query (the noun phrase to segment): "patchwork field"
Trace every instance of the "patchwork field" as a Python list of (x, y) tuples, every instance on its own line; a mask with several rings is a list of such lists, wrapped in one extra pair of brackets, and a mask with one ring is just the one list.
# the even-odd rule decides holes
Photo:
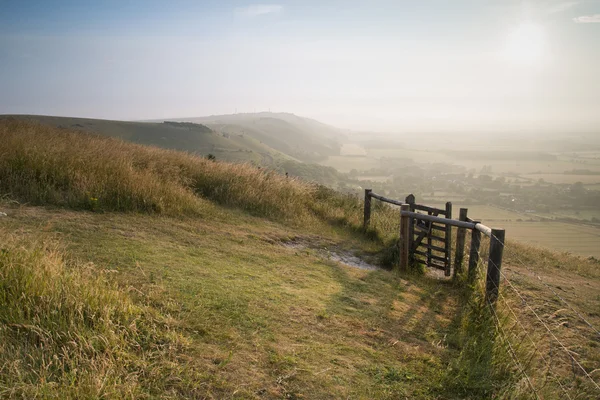
[(507, 238), (512, 241), (517, 241), (531, 244), (543, 247), (557, 251), (561, 251), (584, 256), (600, 257), (600, 229), (594, 227), (588, 226), (556, 222), (517, 222), (512, 221), (502, 224), (506, 231)]
[[(488, 205), (474, 205), (464, 206), (457, 202), (453, 204), (453, 213), (456, 218), (461, 207), (465, 207), (469, 210), (468, 214), (471, 218), (476, 219), (489, 226), (505, 229), (507, 240), (515, 242), (522, 242), (561, 252), (567, 252), (586, 257), (593, 256), (600, 259), (600, 229), (592, 226), (554, 221), (545, 221), (543, 217), (537, 214), (519, 213)], [(444, 208), (444, 203), (423, 201), (426, 204), (438, 208)], [(591, 212), (583, 212), (579, 217), (591, 217), (595, 215)], [(567, 214), (558, 216), (577, 218), (577, 216)], [(396, 225), (385, 228), (396, 229)]]
[(576, 182), (581, 182), (584, 184), (596, 184), (600, 183), (600, 174), (596, 175), (563, 174), (559, 173), (555, 174), (549, 173), (543, 173), (539, 174), (526, 174), (521, 176), (536, 181), (542, 179), (547, 182), (555, 184), (573, 184)]
[(380, 161), (376, 159), (362, 156), (329, 156), (328, 159), (321, 163), (323, 165), (332, 167), (336, 169), (341, 172), (348, 172), (354, 169), (361, 171), (368, 170), (372, 168), (376, 168), (380, 166)]

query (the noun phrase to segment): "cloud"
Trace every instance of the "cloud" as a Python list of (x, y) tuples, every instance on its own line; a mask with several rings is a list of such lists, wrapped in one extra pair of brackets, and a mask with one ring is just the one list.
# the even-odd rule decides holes
[(236, 16), (241, 17), (248, 18), (252, 18), (268, 14), (279, 14), (283, 9), (283, 5), (273, 4), (256, 4), (243, 7), (235, 8), (234, 12)]
[(600, 14), (595, 14), (594, 15), (580, 16), (572, 19), (576, 23), (600, 23)]
[(579, 1), (570, 1), (566, 2), (563, 2), (559, 3), (548, 9), (548, 13), (551, 14), (563, 12), (575, 6), (581, 2)]

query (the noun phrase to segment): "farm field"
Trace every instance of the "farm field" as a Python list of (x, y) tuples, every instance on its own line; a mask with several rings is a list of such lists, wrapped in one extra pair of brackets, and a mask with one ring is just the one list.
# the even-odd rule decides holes
[[(583, 159), (578, 154), (566, 153), (551, 153), (558, 158), (552, 161), (544, 160), (533, 160), (521, 159), (517, 160), (505, 159), (491, 159), (483, 157), (474, 158), (460, 154), (447, 153), (441, 150), (425, 150), (396, 146), (389, 147), (363, 148), (359, 145), (347, 143), (342, 146), (341, 156), (331, 156), (323, 164), (337, 169), (343, 172), (351, 171), (351, 169), (366, 170), (370, 168), (381, 167), (381, 158), (409, 159), (419, 163), (444, 163), (464, 166), (466, 169), (479, 171), (484, 167), (490, 167), (493, 175), (512, 173), (531, 175), (528, 179), (536, 179), (543, 178), (549, 182), (556, 183), (573, 183), (577, 181), (592, 183), (599, 183), (598, 179), (588, 182), (593, 175), (563, 175), (565, 171), (580, 169), (587, 169), (600, 172), (600, 161), (590, 158), (589, 154)], [(353, 155), (366, 154), (359, 162)], [(473, 149), (473, 156), (478, 155)], [(571, 177), (578, 177), (573, 182)], [(549, 180), (544, 176), (549, 175)]]
[(527, 222), (507, 221), (502, 225), (506, 230), (506, 236), (509, 241), (522, 242), (562, 252), (567, 252), (586, 257), (592, 256), (598, 258), (600, 257), (600, 229), (589, 226), (571, 224), (559, 222)]
[(387, 176), (374, 176), (364, 175), (363, 176), (359, 176), (355, 177), (360, 181), (364, 181), (381, 182), (385, 182), (389, 181), (393, 177)]
[[(458, 216), (459, 210), (462, 207), (468, 208), (468, 214), (470, 218), (480, 220), (484, 223), (489, 223), (499, 221), (515, 221), (518, 219), (531, 218), (535, 218), (535, 215), (523, 214), (488, 205), (463, 205), (456, 201), (453, 205), (453, 215)], [(437, 208), (444, 208), (444, 203), (440, 202), (425, 202), (426, 205), (430, 205)]]
[(569, 174), (555, 173), (557, 174), (547, 173), (543, 173), (539, 174), (526, 174), (521, 176), (536, 181), (542, 179), (547, 182), (555, 184), (573, 184), (577, 182), (581, 182), (584, 184), (600, 184), (600, 175), (589, 175)]
[(325, 166), (329, 166), (334, 168), (341, 172), (348, 172), (354, 169), (361, 171), (362, 170), (368, 170), (372, 168), (376, 168), (380, 166), (380, 161), (376, 159), (367, 157), (353, 156), (330, 156), (324, 161), (320, 163)]
[[(506, 236), (508, 241), (517, 241), (561, 252), (567, 252), (586, 257), (593, 256), (597, 258), (600, 257), (600, 229), (590, 226), (572, 224), (555, 221), (543, 221), (537, 214), (519, 213), (488, 205), (471, 205), (465, 207), (469, 210), (468, 214), (471, 218), (480, 220), (488, 226), (506, 229)], [(461, 205), (457, 203), (453, 203), (453, 216), (458, 216)], [(426, 204), (438, 208), (443, 208), (445, 203), (435, 203), (423, 202)], [(560, 215), (565, 217), (570, 215)], [(580, 218), (585, 216), (580, 214)]]

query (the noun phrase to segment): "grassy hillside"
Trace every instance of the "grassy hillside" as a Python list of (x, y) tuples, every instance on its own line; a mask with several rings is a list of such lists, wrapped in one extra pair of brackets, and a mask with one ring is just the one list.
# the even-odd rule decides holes
[(182, 150), (201, 155), (213, 154), (219, 159), (230, 161), (252, 161), (257, 163), (270, 164), (278, 160), (291, 160), (292, 158), (249, 136), (237, 135), (238, 134), (227, 135), (217, 132), (202, 124), (166, 122), (134, 122), (48, 116), (26, 115), (15, 115), (10, 117), (39, 123), (53, 127), (65, 128), (119, 138), (139, 144), (150, 145), (171, 149)]
[[(0, 261), (0, 398), (240, 398), (244, 399), (319, 398), (423, 398), (534, 398), (490, 325), (483, 324), (477, 301), (461, 284), (412, 273), (401, 274), (381, 268), (361, 269), (351, 265), (353, 255), (375, 264), (393, 239), (398, 214), (389, 207), (374, 207), (373, 231), (364, 236), (359, 230), (363, 207), (356, 198), (250, 166), (214, 162), (192, 155), (18, 121), (0, 122), (0, 211)], [(582, 260), (512, 245), (505, 261), (517, 285), (548, 311), (542, 317), (551, 321), (554, 304), (516, 264), (519, 258), (556, 278), (589, 285), (569, 299), (596, 325), (598, 321), (600, 278), (593, 260)], [(596, 339), (572, 319), (568, 329), (554, 321), (555, 333), (568, 342), (591, 371), (599, 360)], [(558, 373), (573, 398), (593, 398), (594, 390), (562, 364), (564, 360), (557, 355)], [(540, 391), (544, 398), (560, 398), (555, 385), (548, 381)], [(527, 367), (536, 384), (544, 384), (544, 370), (536, 376), (538, 363)], [(527, 312), (515, 304), (519, 316)]]
[(311, 141), (317, 144), (311, 157), (319, 158), (319, 151), (331, 152), (328, 144), (335, 128), (322, 128), (320, 123), (295, 116), (296, 126), (281, 119), (274, 120), (283, 125), (281, 134), (272, 132), (267, 134), (262, 130), (250, 129), (241, 125), (211, 125), (212, 129), (203, 124), (186, 122), (167, 121), (155, 122), (136, 122), (30, 115), (15, 115), (13, 116), (0, 116), (0, 118), (12, 118), (41, 124), (57, 128), (81, 131), (117, 138), (144, 145), (152, 145), (167, 149), (182, 150), (193, 154), (205, 156), (212, 153), (218, 160), (233, 162), (249, 162), (308, 180), (338, 188), (344, 188), (348, 178), (331, 168), (311, 163), (304, 163), (291, 155), (299, 155), (297, 145), (305, 145), (306, 135), (311, 135)]
[(338, 155), (341, 147), (340, 141), (345, 137), (338, 129), (307, 118), (299, 117), (293, 114), (263, 112), (261, 113), (248, 113), (192, 118), (176, 119), (180, 121), (188, 121), (204, 124), (220, 132), (248, 135), (267, 144), (273, 148), (306, 162), (314, 162), (321, 161), (332, 155)]

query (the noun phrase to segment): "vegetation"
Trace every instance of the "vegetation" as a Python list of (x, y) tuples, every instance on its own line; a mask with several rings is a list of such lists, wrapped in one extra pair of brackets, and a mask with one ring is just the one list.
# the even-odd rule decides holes
[[(374, 201), (371, 232), (361, 233), (362, 205), (359, 198), (247, 164), (230, 164), (217, 160), (13, 120), (0, 123), (0, 209), (7, 214), (0, 221), (0, 398), (285, 398), (528, 398), (532, 396), (489, 320), (489, 309), (482, 304), (480, 287), (465, 289), (464, 283), (433, 279), (426, 275), (378, 269), (359, 269), (335, 261), (335, 255), (358, 255), (373, 262), (380, 256), (393, 263), (397, 211)], [(556, 316), (555, 302), (540, 290), (536, 278), (526, 274), (521, 263), (552, 276), (551, 285), (563, 286), (570, 281), (584, 289), (562, 294), (596, 324), (600, 323), (597, 262), (508, 244), (504, 269), (550, 324)], [(599, 361), (596, 340), (573, 318), (567, 326), (554, 320), (555, 332), (575, 350), (588, 370)], [(560, 368), (553, 369), (574, 396), (582, 398), (595, 392), (578, 375), (574, 379), (559, 356)], [(522, 341), (503, 302), (498, 310), (510, 341), (519, 345)], [(534, 362), (526, 368), (537, 386), (543, 386), (545, 369), (538, 373)], [(510, 300), (519, 317), (535, 326), (523, 305)], [(545, 398), (557, 398), (555, 387), (551, 382), (543, 388)], [(517, 350), (533, 359), (524, 345)]]
[(241, 208), (256, 215), (299, 221), (313, 216), (310, 210), (318, 211), (324, 217), (357, 223), (360, 211), (354, 201), (354, 207), (345, 207), (349, 202), (336, 198), (342, 196), (333, 191), (323, 191), (316, 185), (307, 183), (246, 164), (230, 164), (183, 153), (131, 144), (116, 139), (92, 136), (14, 120), (4, 120), (0, 126), (0, 134), (5, 144), (0, 151), (0, 190), (15, 199), (33, 204), (50, 204), (97, 211), (133, 211), (165, 213), (171, 215), (205, 213), (210, 206), (204, 199), (209, 199), (224, 205)]

